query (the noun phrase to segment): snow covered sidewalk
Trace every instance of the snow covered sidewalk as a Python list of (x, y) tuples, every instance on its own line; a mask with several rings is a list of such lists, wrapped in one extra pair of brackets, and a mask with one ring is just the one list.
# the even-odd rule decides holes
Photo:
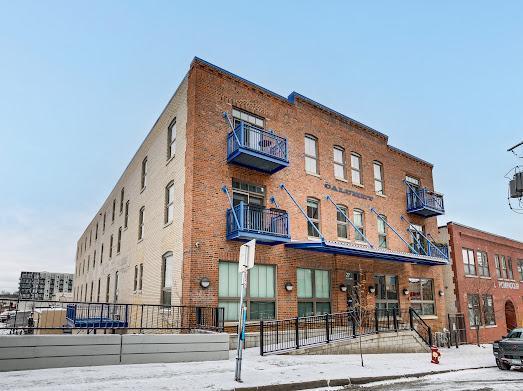
[(77, 390), (142, 390), (146, 389), (163, 390), (230, 390), (236, 388), (331, 379), (340, 379), (400, 375), (424, 372), (495, 366), (491, 345), (478, 346), (461, 346), (460, 348), (442, 349), (441, 365), (430, 364), (430, 353), (386, 354), (364, 354), (365, 367), (361, 367), (359, 355), (297, 355), (259, 356), (259, 348), (254, 348), (245, 350), (242, 375), (243, 383), (234, 382), (235, 352), (231, 352), (229, 361), (221, 361), (186, 363), (130, 365), (68, 368), (10, 372), (0, 373), (0, 388), (5, 391), (20, 390), (57, 390), (73, 388)]

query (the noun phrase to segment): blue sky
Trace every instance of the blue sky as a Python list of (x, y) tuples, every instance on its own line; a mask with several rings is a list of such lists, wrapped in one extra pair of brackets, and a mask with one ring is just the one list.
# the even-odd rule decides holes
[(20, 269), (73, 272), (76, 240), (101, 204), (181, 80), (194, 56), (198, 56), (285, 96), (295, 90), (389, 135), (389, 143), (433, 163), (436, 189), (444, 193), (447, 213), (438, 223), (453, 220), (523, 241), (523, 216), (508, 211), (504, 175), (518, 160), (505, 149), (523, 139), (523, 2), (440, 1), (429, 2), (281, 1), (246, 2), (102, 1), (77, 2), (63, 1), (0, 1), (0, 173), (1, 181), (0, 224), (0, 289), (16, 289)]

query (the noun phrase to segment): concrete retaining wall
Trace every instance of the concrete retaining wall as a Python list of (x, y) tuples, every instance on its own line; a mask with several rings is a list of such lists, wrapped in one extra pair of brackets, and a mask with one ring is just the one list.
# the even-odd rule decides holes
[(225, 334), (189, 334), (167, 335), (67, 335), (0, 336), (0, 371), (20, 370), (65, 367), (150, 363), (225, 360), (229, 358), (229, 335)]

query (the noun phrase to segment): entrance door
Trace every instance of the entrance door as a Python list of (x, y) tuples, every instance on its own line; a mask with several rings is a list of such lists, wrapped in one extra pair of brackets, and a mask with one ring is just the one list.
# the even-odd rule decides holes
[(507, 329), (507, 333), (511, 331), (513, 329), (517, 327), (517, 323), (516, 316), (515, 308), (512, 302), (510, 301), (506, 301), (505, 306), (505, 313)]
[(357, 308), (360, 304), (360, 272), (347, 272), (345, 276), (345, 284), (347, 287), (347, 309), (349, 310)]

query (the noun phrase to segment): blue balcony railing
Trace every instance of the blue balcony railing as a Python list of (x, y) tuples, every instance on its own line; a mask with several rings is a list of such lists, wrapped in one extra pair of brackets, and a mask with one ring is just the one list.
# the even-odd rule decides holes
[(234, 163), (260, 171), (270, 173), (277, 172), (288, 165), (288, 155), (287, 140), (275, 134), (242, 122), (240, 124), (232, 131), (228, 134), (227, 146), (228, 162)]
[(287, 212), (279, 209), (269, 209), (257, 206), (249, 205), (242, 202), (234, 207), (234, 214), (232, 209), (227, 209), (226, 220), (226, 235), (228, 240), (246, 240), (257, 239), (260, 243), (273, 244), (284, 243), (290, 241), (289, 230), (289, 220)]
[(407, 187), (407, 212), (417, 214), (424, 217), (429, 217), (441, 215), (445, 213), (444, 207), (443, 196), (439, 194), (424, 188), (417, 189), (412, 187)]
[[(448, 245), (440, 243), (435, 243), (423, 241), (419, 243), (411, 243), (411, 247), (415, 250), (415, 253), (422, 255), (426, 255), (440, 258), (444, 258), (448, 259), (449, 254), (448, 249)], [(413, 253), (412, 248), (409, 252)]]

